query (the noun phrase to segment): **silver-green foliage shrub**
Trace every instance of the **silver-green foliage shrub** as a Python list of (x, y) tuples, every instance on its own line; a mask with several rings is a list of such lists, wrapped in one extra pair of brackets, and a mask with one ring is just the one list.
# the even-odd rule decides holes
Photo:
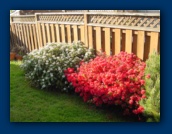
[(142, 100), (141, 99), (140, 106), (141, 104), (144, 108), (144, 113), (143, 113), (145, 117), (146, 117), (148, 122), (159, 122), (160, 120), (160, 55), (153, 53), (146, 62), (145, 75), (145, 80), (146, 98)]
[(72, 68), (77, 68), (79, 65), (81, 61), (89, 61), (90, 59), (95, 57), (94, 50), (92, 49), (87, 49), (81, 42), (77, 42), (77, 43), (68, 44), (64, 43), (55, 43), (49, 44), (42, 48), (38, 50), (35, 50), (24, 56), (23, 61), (21, 67), (25, 72), (26, 77), (30, 80), (31, 84), (42, 89), (59, 89), (63, 91), (68, 91), (72, 86), (67, 82), (64, 74), (64, 70), (71, 67)]

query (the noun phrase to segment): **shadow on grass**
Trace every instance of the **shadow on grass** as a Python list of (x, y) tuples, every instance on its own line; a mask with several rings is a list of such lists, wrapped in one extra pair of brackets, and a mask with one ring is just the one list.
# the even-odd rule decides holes
[[(75, 105), (85, 105), (87, 108), (89, 110), (101, 113), (105, 115), (107, 120), (109, 121), (107, 122), (145, 122), (144, 118), (142, 116), (134, 115), (135, 114), (128, 115), (124, 115), (123, 112), (124, 112), (122, 108), (119, 106), (112, 106), (108, 105), (110, 106), (105, 105), (101, 106), (98, 107), (91, 103), (85, 103), (81, 97), (77, 94), (73, 92), (68, 93), (60, 92), (62, 91), (48, 90), (44, 90), (44, 92), (45, 92), (52, 95), (59, 97), (60, 95), (64, 95), (68, 98), (72, 98), (74, 101), (74, 99), (78, 101), (76, 103), (76, 101), (72, 103), (75, 103)], [(41, 89), (34, 89), (39, 91)]]

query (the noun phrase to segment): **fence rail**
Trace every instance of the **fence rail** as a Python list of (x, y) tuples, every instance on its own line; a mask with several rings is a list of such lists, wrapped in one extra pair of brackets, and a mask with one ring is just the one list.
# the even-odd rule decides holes
[(148, 55), (154, 51), (160, 52), (160, 13), (99, 13), (81, 12), (79, 13), (67, 12), (65, 13), (38, 13), (34, 15), (10, 16), (10, 41), (11, 45), (25, 46), (28, 52), (33, 50), (42, 47), (47, 43), (54, 42), (65, 42), (69, 43), (80, 40), (85, 43), (87, 47), (96, 49), (97, 51), (104, 50), (108, 55), (113, 54), (117, 54), (121, 51), (132, 52), (136, 54), (140, 58), (144, 60), (148, 59)]

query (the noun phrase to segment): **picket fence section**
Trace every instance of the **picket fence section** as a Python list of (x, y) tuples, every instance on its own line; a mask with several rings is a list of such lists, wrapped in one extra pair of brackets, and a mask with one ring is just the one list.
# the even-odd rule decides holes
[(10, 41), (11, 45), (17, 45), (26, 47), (26, 50), (29, 52), (35, 49), (38, 49), (44, 46), (48, 43), (53, 42), (65, 42), (69, 43), (80, 40), (89, 48), (94, 48), (97, 52), (104, 51), (109, 55), (117, 54), (121, 51), (125, 51), (130, 53), (134, 53), (140, 58), (144, 60), (148, 58), (149, 53), (155, 51), (160, 53), (160, 14), (158, 13), (102, 13), (96, 13), (82, 12), (78, 13), (74, 12), (68, 12), (64, 13), (39, 13), (34, 15), (10, 16)]

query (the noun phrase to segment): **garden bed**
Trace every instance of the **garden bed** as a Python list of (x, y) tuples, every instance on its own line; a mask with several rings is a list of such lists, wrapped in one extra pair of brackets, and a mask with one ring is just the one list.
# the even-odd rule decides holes
[(14, 61), (10, 62), (10, 121), (13, 122), (134, 122), (138, 121), (137, 118), (128, 116), (123, 116), (120, 109), (119, 108), (114, 111), (114, 109), (112, 109), (96, 107), (92, 104), (84, 103), (80, 97), (74, 94), (68, 94), (60, 92), (55, 91), (55, 92), (52, 91), (42, 90), (30, 86), (29, 82), (25, 80), (24, 73), (20, 68), (19, 65), (20, 67), (21, 62), (17, 62)]
[(129, 117), (134, 116), (139, 120), (154, 121), (158, 122), (160, 118), (160, 56), (155, 53), (149, 57), (149, 58), (145, 63), (133, 53), (121, 52), (116, 55), (108, 56), (102, 52), (95, 56), (94, 49), (88, 49), (80, 42), (70, 44), (62, 43), (55, 43), (49, 44), (39, 50), (35, 50), (25, 56), (24, 57), (21, 65), (20, 66), (24, 72), (27, 80), (32, 86), (37, 88), (56, 92), (60, 94), (65, 93), (69, 95), (72, 94), (74, 96), (78, 95), (82, 97), (84, 101), (87, 105), (91, 104), (95, 104), (98, 108), (113, 109), (114, 114), (115, 112), (124, 109), (120, 112)]

